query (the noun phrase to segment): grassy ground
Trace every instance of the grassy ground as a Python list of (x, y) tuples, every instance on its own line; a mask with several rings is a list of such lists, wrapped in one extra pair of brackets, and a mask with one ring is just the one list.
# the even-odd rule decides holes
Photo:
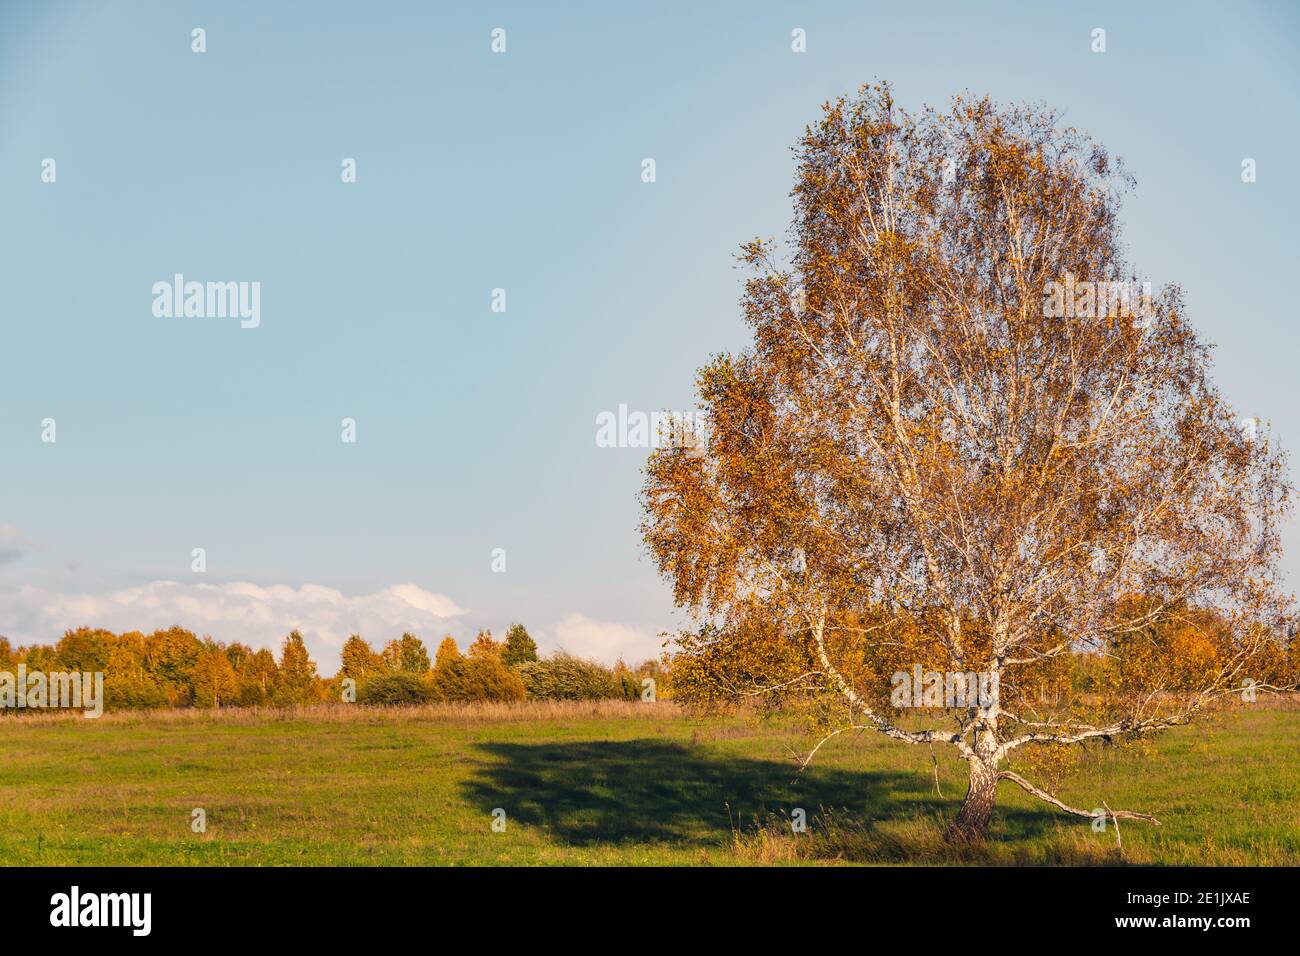
[[(963, 765), (938, 752), (938, 791), (931, 752), (871, 736), (835, 738), (796, 781), (789, 748), (806, 752), (810, 742), (794, 728), (738, 718), (697, 721), (664, 704), (565, 705), (375, 713), (354, 707), (292, 714), (246, 713), (0, 719), (0, 860), (12, 864), (692, 864), (862, 862), (1293, 864), (1300, 862), (1300, 705), (1262, 705), (1217, 716), (1208, 726), (1175, 730), (1144, 751), (1106, 750), (1060, 786), (1066, 803), (1153, 811), (1165, 826), (1123, 823), (1121, 855), (1113, 831), (1094, 833), (1086, 820), (1064, 816), (1004, 782), (989, 846), (959, 853), (943, 845), (940, 834), (964, 792)], [(793, 807), (806, 808), (814, 832), (795, 837), (786, 822)], [(207, 833), (192, 832), (193, 809), (206, 810)], [(505, 832), (492, 831), (493, 809), (505, 809)]]

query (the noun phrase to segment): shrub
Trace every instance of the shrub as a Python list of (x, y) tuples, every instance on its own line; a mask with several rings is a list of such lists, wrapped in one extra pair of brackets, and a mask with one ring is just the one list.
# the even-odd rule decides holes
[(557, 700), (590, 700), (623, 697), (622, 684), (609, 669), (597, 663), (572, 656), (562, 652), (547, 659), (523, 663), (517, 669), (530, 698)]
[(442, 702), (495, 701), (503, 702), (523, 701), (526, 691), (520, 676), (502, 662), (500, 645), (491, 640), (490, 634), (481, 633), (472, 646), (468, 655), (461, 655), (452, 638), (447, 637), (439, 648), (431, 679), (433, 699)]
[(620, 694), (624, 700), (635, 701), (640, 699), (642, 689), (641, 680), (635, 673), (625, 669), (617, 673), (619, 684)]
[(367, 679), (358, 686), (357, 699), (359, 703), (373, 705), (396, 705), (428, 703), (433, 697), (431, 690), (418, 676), (407, 673), (391, 673), (377, 676)]
[(106, 710), (138, 710), (161, 709), (169, 706), (169, 701), (160, 687), (148, 679), (120, 679), (114, 678), (105, 680), (104, 695), (104, 706)]
[(526, 695), (525, 684), (517, 672), (503, 663), (499, 655), (494, 654), (470, 655), (466, 662), (464, 685), (470, 700), (508, 702), (524, 700)]

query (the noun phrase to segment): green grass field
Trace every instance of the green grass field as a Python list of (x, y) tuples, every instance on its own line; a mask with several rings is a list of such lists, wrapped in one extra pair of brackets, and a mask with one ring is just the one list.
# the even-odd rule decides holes
[[(1062, 863), (1295, 864), (1300, 861), (1300, 706), (1287, 702), (1224, 713), (1201, 727), (1175, 730), (1141, 751), (1113, 748), (1099, 753), (1060, 786), (1059, 797), (1073, 805), (1141, 809), (1158, 815), (1163, 828), (1125, 822), (1121, 855), (1113, 831), (1094, 833), (1086, 820), (1067, 817), (1004, 782), (989, 846), (960, 852), (944, 846), (939, 834), (964, 793), (963, 765), (938, 751), (938, 790), (932, 753), (873, 736), (839, 737), (824, 747), (813, 766), (796, 780), (790, 750), (806, 751), (810, 741), (792, 726), (739, 718), (701, 720), (681, 715), (669, 705), (607, 704), (374, 712), (353, 707), (291, 714), (234, 712), (0, 720), (0, 860), (25, 865), (438, 864)], [(793, 807), (806, 808), (814, 833), (795, 836), (784, 822)], [(192, 832), (191, 812), (206, 810), (207, 832)], [(504, 833), (491, 829), (494, 807), (507, 812)]]

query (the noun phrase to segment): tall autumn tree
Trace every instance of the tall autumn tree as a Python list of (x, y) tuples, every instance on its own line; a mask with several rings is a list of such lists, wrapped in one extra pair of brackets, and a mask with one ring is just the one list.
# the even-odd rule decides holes
[(435, 699), (441, 702), (457, 702), (470, 699), (467, 676), (468, 664), (451, 635), (447, 635), (438, 646), (430, 681), (432, 692)]
[[(702, 620), (700, 649), (746, 652), (736, 693), (805, 687), (842, 702), (834, 733), (868, 729), (908, 744), (948, 744), (968, 766), (969, 790), (947, 836), (958, 842), (985, 838), (999, 782), (1008, 781), (1065, 811), (1086, 817), (1010, 767), (1012, 758), (1046, 748), (1137, 736), (1189, 721), (1213, 701), (1241, 692), (1288, 609), (1278, 584), (1279, 524), (1289, 505), (1284, 456), (1254, 423), (1245, 428), (1209, 378), (1210, 350), (1191, 327), (1177, 287), (1143, 296), (1119, 246), (1118, 202), (1132, 181), (1104, 149), (1046, 112), (957, 97), (950, 110), (904, 114), (883, 85), (830, 104), (799, 141), (790, 252), (758, 240), (742, 248), (752, 272), (743, 301), (753, 348), (714, 359), (698, 375), (705, 426), (693, 450), (666, 448), (650, 456), (643, 495), (645, 540), (680, 602)], [(891, 694), (891, 674), (925, 671), (986, 675), (995, 693), (918, 710), (911, 721)], [(1059, 693), (1064, 664), (1092, 652), (1105, 672), (1093, 694)], [(1114, 818), (1155, 819), (1138, 811), (1112, 810)]]
[(268, 703), (275, 698), (280, 681), (279, 668), (270, 649), (263, 648), (246, 656), (240, 663), (237, 669), (238, 697), (239, 703), (246, 706), (260, 706)]
[(504, 645), (493, 638), (490, 629), (481, 629), (477, 634), (475, 639), (469, 647), (468, 654), (472, 656), (493, 656), (499, 658), (504, 654)]
[(426, 647), (418, 637), (409, 633), (403, 633), (400, 639), (390, 641), (383, 649), (382, 656), (391, 671), (419, 675), (423, 675), (429, 671), (432, 665)]
[(82, 627), (75, 630), (69, 630), (55, 646), (55, 654), (61, 664), (71, 670), (87, 672), (103, 671), (107, 664), (110, 652), (117, 640), (116, 635), (104, 629)]
[(203, 644), (194, 633), (178, 626), (153, 632), (145, 639), (145, 667), (151, 678), (159, 684), (172, 706), (189, 706), (193, 701), (193, 670), (204, 650)]
[(283, 641), (278, 671), (277, 702), (286, 705), (301, 705), (312, 701), (316, 696), (318, 677), (315, 663), (311, 660), (303, 638), (299, 631), (293, 630)]
[(0, 671), (11, 671), (15, 670), (20, 660), (20, 656), (14, 648), (8, 638), (0, 635)]
[(344, 643), (341, 650), (341, 667), (339, 676), (359, 681), (370, 677), (388, 673), (390, 669), (387, 662), (381, 654), (375, 652), (360, 635), (352, 634)]
[(167, 706), (168, 698), (163, 688), (151, 674), (146, 664), (148, 653), (148, 640), (141, 632), (128, 632), (121, 635), (110, 651), (105, 666), (105, 706), (110, 709), (149, 709)]
[(510, 666), (514, 666), (538, 660), (537, 645), (522, 623), (515, 623), (510, 626), (506, 634), (505, 645), (502, 655), (503, 662)]
[(193, 669), (194, 701), (198, 707), (219, 707), (229, 705), (237, 699), (239, 688), (235, 670), (224, 648), (210, 648), (203, 651)]
[(490, 630), (482, 630), (471, 645), (466, 656), (465, 685), (468, 697), (474, 700), (507, 701), (522, 701), (526, 695), (526, 688), (518, 672), (505, 663), (504, 656), (506, 645), (493, 639)]

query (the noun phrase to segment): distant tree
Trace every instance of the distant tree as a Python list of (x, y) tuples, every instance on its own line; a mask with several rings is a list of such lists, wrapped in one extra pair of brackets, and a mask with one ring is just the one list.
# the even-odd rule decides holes
[(436, 652), (435, 660), (430, 679), (434, 700), (455, 702), (471, 699), (467, 682), (467, 663), (453, 638), (449, 635), (443, 639)]
[(429, 660), (429, 652), (425, 649), (424, 642), (411, 633), (403, 633), (402, 638), (396, 645), (396, 670), (403, 674), (415, 674), (421, 676), (427, 674), (431, 666)]
[(264, 648), (256, 651), (243, 660), (237, 671), (238, 693), (239, 704), (246, 706), (258, 706), (270, 703), (275, 697), (279, 687), (279, 668), (271, 651)]
[(151, 677), (161, 686), (172, 706), (189, 706), (193, 701), (193, 672), (204, 646), (195, 634), (178, 626), (156, 631), (146, 637), (145, 650), (145, 666)]
[(384, 657), (374, 651), (368, 643), (358, 635), (353, 634), (345, 642), (342, 648), (340, 676), (350, 678), (357, 681), (389, 672), (390, 668)]
[(634, 701), (640, 699), (641, 689), (641, 679), (632, 668), (628, 667), (624, 661), (620, 658), (611, 670), (621, 695), (625, 700)]
[(505, 647), (493, 638), (490, 628), (479, 631), (469, 648), (468, 653), (471, 657), (487, 655), (501, 657)]
[(318, 678), (315, 664), (310, 658), (300, 631), (294, 630), (283, 641), (279, 666), (279, 685), (276, 696), (276, 702), (282, 705), (302, 705), (317, 698), (316, 689)]
[(480, 631), (470, 648), (466, 664), (465, 681), (467, 699), (483, 701), (520, 701), (524, 699), (526, 691), (522, 680), (516, 671), (503, 662), (505, 645), (492, 639), (490, 630)]
[(244, 662), (253, 652), (249, 646), (236, 642), (225, 647), (224, 652), (232, 668), (237, 672)]
[(433, 667), (435, 670), (445, 662), (456, 659), (461, 658), (461, 653), (455, 639), (450, 635), (445, 635), (435, 651), (435, 655)]
[(22, 661), (29, 672), (34, 671), (52, 672), (61, 669), (56, 653), (53, 647), (46, 645), (34, 645), (30, 647), (19, 649), (22, 653)]
[(523, 663), (538, 660), (537, 645), (522, 624), (516, 623), (511, 625), (506, 634), (505, 647), (502, 656), (503, 662), (510, 666), (516, 666)]
[(75, 630), (68, 630), (55, 647), (55, 655), (66, 670), (95, 673), (104, 671), (112, 648), (117, 642), (117, 637), (110, 631), (96, 628), (82, 627)]
[(198, 706), (219, 708), (224, 704), (228, 705), (234, 702), (238, 693), (238, 685), (236, 673), (223, 649), (219, 648), (204, 651), (194, 667), (194, 699)]
[(0, 636), (0, 670), (12, 672), (15, 670), (20, 660), (20, 656), (12, 646), (8, 638)]
[(510, 702), (523, 700), (528, 692), (524, 686), (524, 681), (513, 667), (508, 667), (493, 653), (483, 656), (469, 658), (465, 679), (469, 700)]
[(467, 699), (479, 701), (513, 702), (525, 700), (526, 688), (518, 672), (504, 663), (500, 655), (491, 652), (472, 655), (467, 660), (465, 685)]
[(147, 639), (138, 631), (123, 633), (110, 651), (104, 670), (105, 676), (105, 707), (110, 710), (163, 708), (169, 705), (168, 697), (159, 683), (145, 666)]

